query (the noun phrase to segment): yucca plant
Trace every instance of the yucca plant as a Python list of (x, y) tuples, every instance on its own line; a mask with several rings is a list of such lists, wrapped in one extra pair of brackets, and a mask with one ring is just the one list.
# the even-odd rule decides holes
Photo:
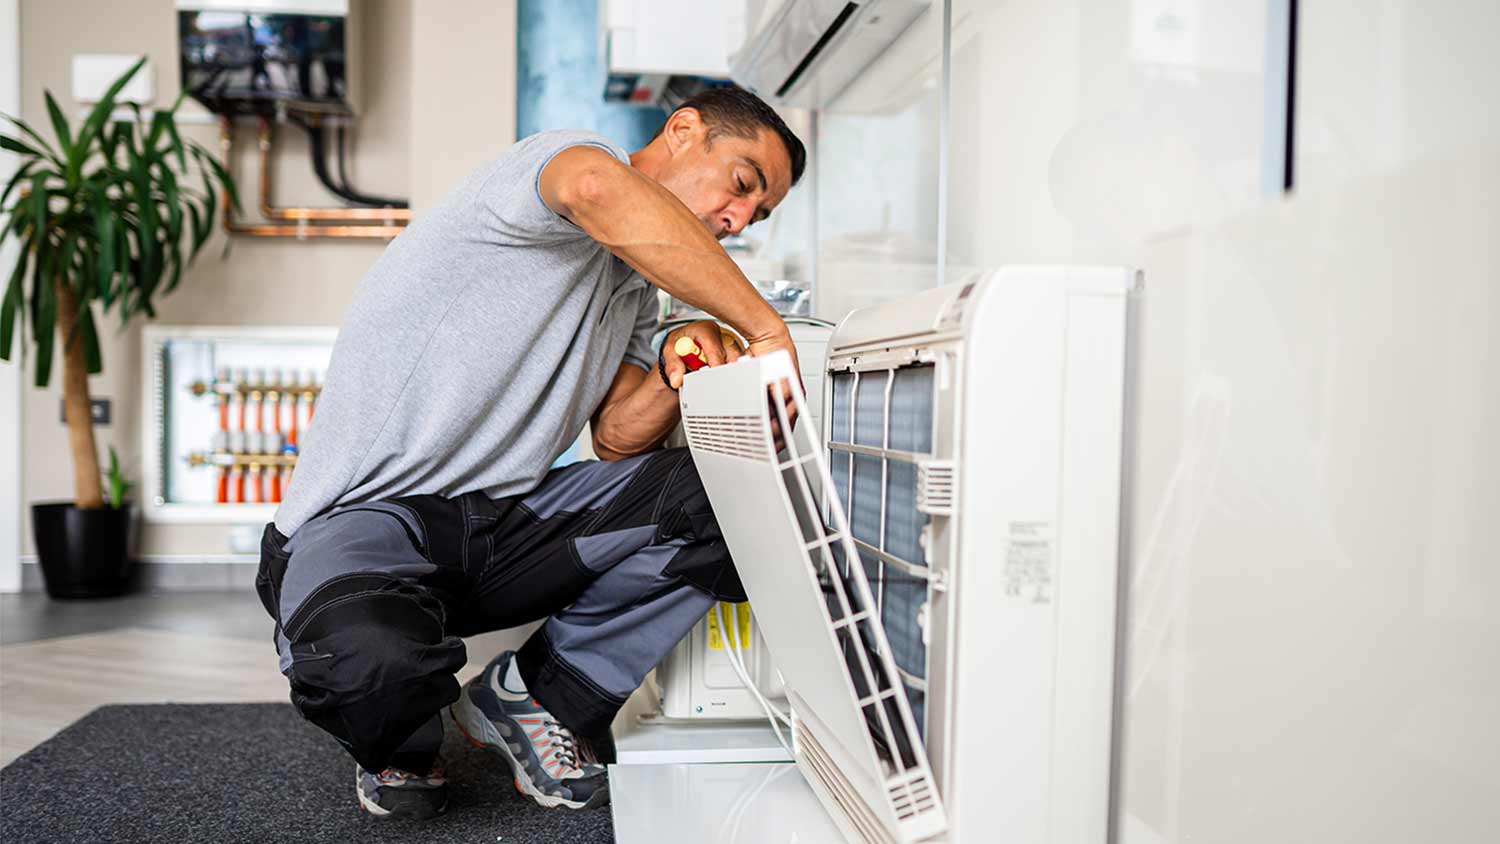
[(19, 168), (0, 194), (0, 242), (13, 237), (22, 248), (0, 304), (0, 359), (11, 360), (16, 334), (24, 334), (28, 320), (35, 347), (35, 384), (43, 388), (49, 383), (56, 343), (61, 342), (64, 400), (75, 478), (75, 506), (83, 510), (105, 506), (91, 414), (87, 376), (102, 371), (95, 304), (103, 314), (115, 309), (122, 325), (137, 315), (155, 316), (153, 299), (172, 291), (213, 231), (220, 190), (239, 206), (233, 178), (204, 146), (181, 139), (173, 118), (184, 97), (146, 119), (134, 102), (129, 104), (134, 120), (114, 121), (115, 97), (144, 64), (144, 57), (120, 77), (91, 111), (76, 133), (49, 91), (45, 98), (55, 138), (51, 144), (18, 117), (3, 115), (20, 134), (0, 134), (0, 147), (20, 157)]

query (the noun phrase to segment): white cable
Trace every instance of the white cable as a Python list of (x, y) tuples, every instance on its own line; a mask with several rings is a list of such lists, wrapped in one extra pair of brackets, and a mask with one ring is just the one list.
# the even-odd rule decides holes
[[(727, 651), (731, 662), (742, 682), (757, 700), (779, 720), (790, 729), (792, 725), (790, 714), (777, 709), (764, 695), (750, 678), (748, 670), (741, 658), (745, 645), (740, 638), (738, 625), (733, 628), (734, 634), (733, 648), (728, 647), (728, 635), (724, 636)], [(724, 619), (721, 602), (716, 607), (722, 632), (724, 626)]]
[(734, 645), (730, 644), (728, 629), (723, 610), (723, 602), (716, 602), (715, 611), (726, 653), (736, 674), (764, 711), (778, 743), (789, 756), (794, 756), (793, 750), (781, 732), (779, 720), (791, 728), (790, 718), (772, 706), (751, 680), (739, 656), (738, 647), (739, 642), (738, 629), (735, 629)]
[(777, 721), (791, 726), (790, 717), (777, 709), (765, 697), (751, 679), (740, 655), (742, 651), (742, 644), (739, 639), (738, 628), (734, 628), (733, 640), (731, 644), (728, 624), (725, 619), (722, 601), (714, 606), (726, 652), (732, 667), (742, 683), (760, 705), (772, 723), (773, 730), (777, 729)]

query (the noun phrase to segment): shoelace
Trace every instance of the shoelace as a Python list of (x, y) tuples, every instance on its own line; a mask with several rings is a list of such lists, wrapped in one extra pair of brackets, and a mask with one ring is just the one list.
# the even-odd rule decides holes
[(424, 777), (393, 767), (388, 767), (375, 776), (381, 784), (398, 785), (410, 779), (429, 779), (446, 780), (445, 769), (442, 762), (438, 761), (433, 763), (428, 774)]
[(538, 718), (521, 718), (517, 721), (528, 726), (528, 737), (539, 752), (542, 766), (552, 777), (560, 779), (572, 771), (582, 771), (580, 760), (580, 743), (571, 731), (548, 714)]

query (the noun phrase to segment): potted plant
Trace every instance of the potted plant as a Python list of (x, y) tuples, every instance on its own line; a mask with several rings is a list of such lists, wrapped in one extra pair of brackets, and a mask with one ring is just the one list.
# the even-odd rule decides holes
[[(127, 574), (128, 513), (121, 488), (109, 507), (105, 499), (90, 408), (88, 376), (103, 370), (94, 312), (116, 310), (122, 325), (137, 315), (154, 316), (153, 299), (172, 290), (212, 233), (220, 190), (238, 207), (234, 180), (204, 146), (180, 138), (173, 118), (184, 97), (146, 119), (132, 102), (133, 120), (114, 120), (115, 97), (146, 61), (142, 59), (115, 81), (75, 133), (49, 91), (45, 97), (56, 146), (15, 116), (3, 115), (19, 134), (0, 133), (0, 147), (20, 157), (19, 168), (0, 193), (0, 242), (13, 237), (22, 248), (0, 303), (0, 359), (11, 360), (15, 337), (29, 322), (35, 353), (35, 385), (48, 385), (55, 351), (61, 345), (64, 403), (75, 482), (73, 502), (33, 504), (32, 514), (38, 554), (49, 593), (57, 597), (83, 597), (120, 592)], [(189, 170), (189, 158), (197, 165), (197, 184)]]

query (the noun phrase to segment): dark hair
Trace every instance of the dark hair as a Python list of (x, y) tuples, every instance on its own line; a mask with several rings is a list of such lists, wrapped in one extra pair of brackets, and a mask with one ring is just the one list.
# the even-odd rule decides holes
[(761, 128), (770, 129), (782, 140), (791, 161), (791, 180), (794, 185), (800, 180), (806, 166), (806, 151), (803, 144), (774, 110), (756, 95), (738, 86), (730, 85), (709, 88), (696, 94), (685, 101), (674, 111), (689, 108), (697, 110), (704, 123), (709, 129), (709, 138), (727, 135), (754, 140)]

